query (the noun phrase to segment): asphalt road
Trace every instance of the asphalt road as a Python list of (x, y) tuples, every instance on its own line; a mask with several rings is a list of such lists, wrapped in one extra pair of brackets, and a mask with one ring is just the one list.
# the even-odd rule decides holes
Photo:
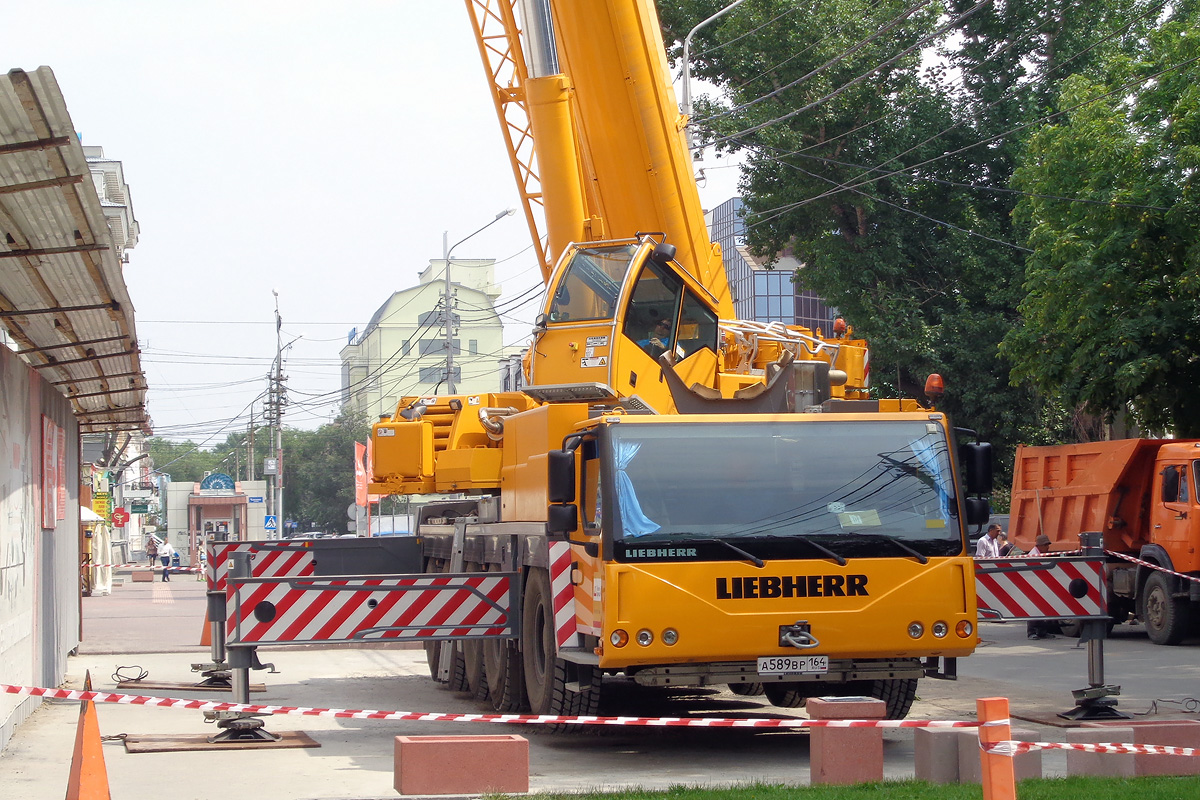
[[(217, 800), (240, 795), (269, 800), (396, 797), (392, 785), (393, 736), (514, 732), (529, 738), (533, 791), (580, 791), (585, 789), (808, 782), (808, 735), (800, 731), (610, 728), (563, 735), (530, 726), (274, 717), (267, 724), (273, 732), (304, 730), (322, 745), (319, 749), (259, 751), (128, 754), (117, 739), (104, 746), (113, 796)], [(194, 682), (189, 664), (205, 659), (208, 649), (197, 646), (203, 611), (203, 583), (178, 578), (167, 584), (123, 584), (111, 596), (84, 598), (85, 644), (69, 662), (69, 688), (79, 688), (88, 669), (98, 690), (115, 690), (115, 668), (138, 666), (156, 681)], [(253, 673), (269, 690), (252, 696), (252, 702), (302, 706), (463, 713), (486, 711), (485, 706), (435, 686), (428, 678), (422, 651), (392, 647), (376, 649), (262, 649), (261, 660), (276, 663), (278, 674)], [(977, 697), (1009, 696), (1015, 716), (1044, 720), (1073, 705), (1070, 692), (1087, 684), (1087, 653), (1072, 639), (1026, 640), (1024, 624), (984, 624), (984, 643), (975, 656), (961, 662), (958, 682), (923, 680), (911, 718), (972, 720)], [(1180, 716), (1181, 705), (1197, 688), (1196, 645), (1171, 648), (1151, 645), (1140, 630), (1123, 625), (1106, 646), (1107, 681), (1122, 684), (1121, 710), (1141, 713), (1157, 702), (1160, 716)], [(21, 728), (0, 758), (0, 784), (8, 797), (59, 798), (65, 790), (79, 704), (49, 701)], [(799, 710), (781, 709), (719, 689), (676, 690), (667, 695), (616, 681), (607, 684), (602, 713), (609, 715), (803, 716)], [(102, 734), (214, 733), (196, 711), (102, 704), (98, 711)], [(912, 731), (885, 732), (885, 773), (890, 778), (913, 776)], [(1054, 751), (1043, 755), (1045, 775), (1065, 774), (1065, 756)], [(1040, 738), (1062, 740), (1062, 728), (1019, 722)], [(228, 697), (181, 690), (140, 693), (222, 700)]]

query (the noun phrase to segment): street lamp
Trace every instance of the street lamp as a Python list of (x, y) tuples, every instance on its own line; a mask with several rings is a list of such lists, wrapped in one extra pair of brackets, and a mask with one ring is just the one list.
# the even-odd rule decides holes
[(494, 218), (483, 226), (447, 248), (448, 232), (444, 232), (443, 239), (445, 270), (443, 305), (444, 309), (444, 331), (446, 354), (446, 381), (448, 394), (456, 394), (456, 388), (453, 378), (453, 327), (452, 323), (450, 259), (453, 250), (471, 238), (502, 219), (515, 213), (516, 208), (508, 208), (496, 214)]
[(686, 36), (683, 44), (682, 53), (682, 112), (686, 118), (685, 136), (690, 153), (692, 145), (692, 139), (690, 121), (692, 113), (692, 104), (690, 86), (690, 50), (693, 37), (700, 29), (728, 13), (744, 2), (746, 0), (736, 0), (734, 2), (696, 25)]

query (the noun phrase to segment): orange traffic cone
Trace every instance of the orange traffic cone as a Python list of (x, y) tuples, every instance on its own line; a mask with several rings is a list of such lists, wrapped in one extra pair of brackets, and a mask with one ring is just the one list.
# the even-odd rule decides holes
[[(80, 715), (65, 800), (111, 800), (98, 722), (94, 701), (84, 699), (81, 703)], [(90, 671), (85, 678), (84, 691), (91, 691)]]
[(209, 615), (206, 607), (205, 619), (203, 623), (202, 632), (199, 644), (202, 646), (211, 646), (211, 628)]

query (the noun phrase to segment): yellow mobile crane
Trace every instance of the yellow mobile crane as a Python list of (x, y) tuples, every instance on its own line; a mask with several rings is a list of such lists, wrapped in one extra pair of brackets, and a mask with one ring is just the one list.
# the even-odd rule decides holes
[(974, 577), (965, 524), (986, 519), (990, 482), (990, 448), (980, 442), (957, 448), (947, 416), (912, 400), (867, 400), (865, 343), (846, 334), (736, 321), (720, 252), (707, 233), (652, 0), (466, 0), (548, 290), (526, 360), (526, 385), (520, 392), (406, 398), (373, 428), (375, 459), (370, 491), (385, 494), (461, 493), (466, 499), (424, 505), (417, 524), (427, 572), (506, 571), (522, 576), (516, 637), (427, 647), (433, 674), (507, 712), (527, 708), (538, 714), (595, 714), (605, 675), (621, 674), (647, 686), (720, 684), (791, 707), (814, 695), (871, 695), (885, 700), (892, 719), (908, 713), (920, 676), (938, 674), (977, 646)]

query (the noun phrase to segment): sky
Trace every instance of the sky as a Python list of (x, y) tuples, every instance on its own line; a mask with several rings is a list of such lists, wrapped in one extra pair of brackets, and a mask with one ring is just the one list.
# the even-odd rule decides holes
[[(311, 430), (337, 416), (340, 394), (340, 352), (353, 328), (361, 329), (392, 293), (417, 284), (419, 272), (442, 255), (444, 232), (455, 243), (520, 202), (464, 4), (455, 0), (339, 0), (335, 2), (253, 0), (165, 3), (160, 0), (44, 0), (7, 6), (0, 29), (0, 68), (52, 67), (82, 143), (104, 147), (105, 156), (122, 162), (141, 236), (125, 267), (148, 386), (148, 407), (158, 436), (210, 446), (245, 428), (252, 412), (261, 419), (263, 394), (276, 351), (274, 291), (278, 293), (290, 402), (283, 424)], [(499, 220), (454, 251), (461, 258), (495, 258), (501, 304), (541, 283), (523, 213)], [(701, 202), (710, 209), (736, 194), (737, 166), (709, 156)], [(528, 303), (505, 320), (505, 344), (527, 342), (537, 305)]]

